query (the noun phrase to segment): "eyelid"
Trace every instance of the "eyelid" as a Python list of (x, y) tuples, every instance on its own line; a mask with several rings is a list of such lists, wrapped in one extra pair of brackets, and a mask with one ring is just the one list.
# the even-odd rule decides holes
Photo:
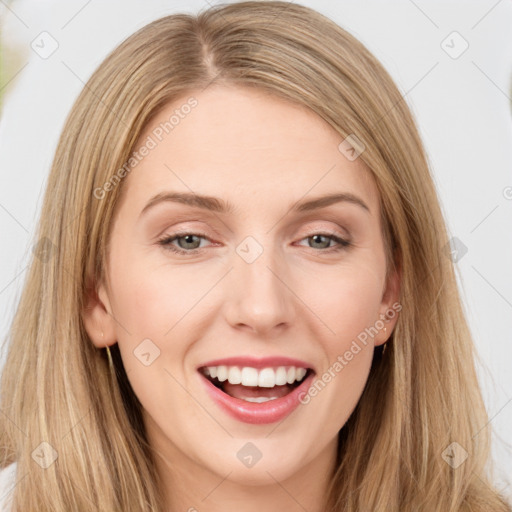
[[(296, 236), (302, 236), (302, 238), (311, 236), (315, 234), (325, 234), (334, 235), (346, 239), (350, 239), (351, 237), (347, 229), (342, 228), (338, 226), (334, 228), (327, 228), (323, 226), (312, 226), (305, 229), (301, 229), (301, 234)], [(200, 235), (205, 238), (210, 239), (211, 237), (206, 234), (201, 228), (197, 228), (185, 225), (187, 226), (178, 228), (169, 235), (165, 235), (169, 227), (162, 231), (162, 234), (157, 236), (158, 239), (164, 238), (168, 238), (172, 235), (177, 237), (187, 235), (187, 234)], [(222, 235), (215, 229), (210, 227), (207, 229), (212, 231), (214, 237), (222, 238)], [(192, 219), (185, 222), (203, 222), (201, 221)]]
[[(309, 248), (316, 252), (326, 254), (330, 254), (340, 252), (354, 246), (351, 238), (336, 232), (337, 231), (330, 232), (326, 230), (317, 229), (309, 232), (299, 237), (298, 242), (301, 242), (315, 236), (322, 236), (329, 239), (336, 245), (322, 249)], [(180, 230), (159, 238), (157, 243), (163, 247), (164, 249), (179, 255), (194, 255), (204, 250), (205, 248), (197, 248), (188, 250), (177, 247), (172, 244), (175, 240), (189, 235), (212, 241), (209, 236), (202, 232), (190, 230)]]

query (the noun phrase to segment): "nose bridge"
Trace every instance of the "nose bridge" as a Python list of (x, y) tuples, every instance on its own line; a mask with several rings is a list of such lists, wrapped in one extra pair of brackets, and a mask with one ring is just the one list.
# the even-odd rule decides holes
[(237, 246), (231, 275), (232, 293), (228, 319), (233, 326), (243, 324), (250, 327), (254, 330), (262, 332), (270, 330), (274, 327), (291, 322), (292, 307), (291, 303), (293, 296), (285, 285), (286, 279), (286, 274), (278, 253), (269, 244), (270, 237), (266, 237), (266, 244), (249, 235)]

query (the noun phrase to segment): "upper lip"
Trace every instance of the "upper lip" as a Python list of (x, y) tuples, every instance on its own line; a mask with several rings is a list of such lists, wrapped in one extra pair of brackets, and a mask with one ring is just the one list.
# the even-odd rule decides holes
[(247, 356), (234, 356), (226, 358), (212, 360), (201, 364), (197, 368), (198, 370), (205, 367), (220, 366), (231, 366), (250, 367), (258, 369), (261, 369), (269, 367), (290, 366), (301, 368), (312, 369), (314, 372), (314, 367), (309, 363), (299, 359), (282, 356), (277, 356), (258, 358)]

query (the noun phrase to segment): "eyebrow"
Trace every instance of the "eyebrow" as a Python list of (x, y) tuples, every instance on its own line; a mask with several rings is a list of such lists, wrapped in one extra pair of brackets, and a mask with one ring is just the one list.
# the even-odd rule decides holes
[[(212, 196), (200, 195), (192, 193), (170, 192), (162, 192), (151, 198), (141, 211), (140, 216), (144, 214), (150, 209), (158, 204), (165, 202), (172, 202), (184, 204), (189, 206), (208, 210), (219, 213), (228, 213), (233, 214), (238, 211), (233, 204), (228, 201)], [(307, 212), (327, 207), (333, 204), (345, 202), (358, 205), (370, 214), (370, 209), (362, 199), (352, 193), (342, 192), (320, 196), (306, 201), (301, 201), (296, 203), (290, 207), (290, 212)]]

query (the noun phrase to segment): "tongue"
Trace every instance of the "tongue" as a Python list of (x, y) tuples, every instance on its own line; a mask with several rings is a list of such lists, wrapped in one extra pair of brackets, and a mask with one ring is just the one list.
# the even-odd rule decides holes
[(221, 389), (230, 396), (241, 399), (258, 397), (275, 398), (280, 398), (286, 395), (292, 391), (293, 387), (288, 384), (276, 386), (272, 388), (253, 386), (244, 386), (240, 384), (232, 384), (225, 380)]

